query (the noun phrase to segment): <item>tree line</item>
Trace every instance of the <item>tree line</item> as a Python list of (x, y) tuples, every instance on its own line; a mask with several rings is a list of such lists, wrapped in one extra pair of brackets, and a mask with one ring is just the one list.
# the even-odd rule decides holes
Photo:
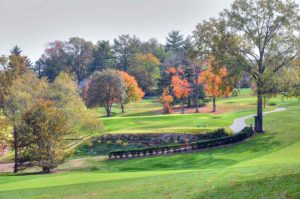
[[(215, 102), (216, 96), (227, 95), (231, 91), (244, 85), (255, 87), (258, 101), (257, 106), (257, 128), (258, 132), (263, 132), (262, 119), (262, 106), (264, 98), (279, 94), (287, 96), (298, 95), (297, 84), (298, 74), (295, 66), (299, 55), (299, 5), (293, 1), (273, 0), (261, 1), (237, 0), (232, 3), (231, 7), (220, 12), (218, 17), (205, 20), (197, 24), (192, 34), (186, 38), (178, 31), (172, 31), (167, 35), (165, 44), (161, 44), (154, 38), (144, 42), (135, 36), (122, 35), (114, 39), (112, 44), (108, 41), (100, 40), (95, 46), (92, 42), (76, 37), (71, 38), (67, 41), (58, 41), (50, 42), (39, 60), (32, 66), (40, 78), (45, 76), (52, 82), (61, 71), (76, 75), (77, 83), (81, 83), (90, 78), (94, 72), (109, 69), (123, 71), (134, 77), (146, 96), (151, 95), (161, 95), (165, 89), (169, 89), (169, 93), (174, 98), (173, 103), (186, 101), (188, 107), (193, 103), (196, 108), (198, 99), (203, 98), (207, 93)], [(169, 68), (181, 68), (182, 73), (170, 78)], [(199, 75), (204, 71), (210, 71), (210, 75), (206, 74), (206, 78), (200, 78), (201, 83), (199, 87)], [(226, 78), (219, 73), (226, 67)], [(185, 91), (180, 91), (180, 86), (187, 87)], [(213, 87), (218, 88), (217, 92)]]
[[(180, 68), (183, 72), (180, 76), (184, 81), (188, 81), (189, 89), (188, 95), (183, 97), (175, 96), (174, 89), (170, 92), (175, 99), (173, 104), (179, 102), (184, 103), (186, 98), (188, 108), (194, 106), (198, 107), (198, 99), (205, 99), (204, 81), (201, 85), (197, 80), (202, 70), (205, 70), (205, 66), (207, 62), (204, 58), (199, 59), (195, 46), (195, 37), (189, 36), (185, 38), (179, 31), (171, 31), (167, 36), (165, 45), (161, 44), (154, 38), (144, 42), (135, 36), (122, 35), (113, 40), (113, 45), (108, 41), (101, 40), (94, 45), (93, 43), (77, 37), (71, 38), (67, 41), (55, 41), (49, 43), (41, 57), (32, 67), (39, 77), (46, 77), (51, 81), (62, 71), (76, 75), (78, 84), (85, 87), (95, 71), (103, 71), (107, 69), (122, 71), (133, 77), (146, 96), (153, 95), (161, 95), (164, 89), (169, 89), (173, 88), (170, 75), (174, 75), (169, 73), (169, 68)], [(118, 98), (119, 102), (123, 96), (119, 96)], [(124, 111), (123, 103), (121, 103), (122, 109)], [(232, 83), (237, 85), (237, 81)], [(118, 102), (114, 98), (113, 102)], [(105, 108), (108, 113), (109, 108)]]

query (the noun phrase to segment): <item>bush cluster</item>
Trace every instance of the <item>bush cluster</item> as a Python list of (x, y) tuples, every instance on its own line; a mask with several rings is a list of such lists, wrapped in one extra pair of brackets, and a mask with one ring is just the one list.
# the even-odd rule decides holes
[[(172, 153), (176, 153), (191, 150), (198, 150), (203, 149), (220, 146), (231, 144), (242, 141), (253, 135), (253, 130), (249, 127), (245, 127), (240, 133), (224, 137), (208, 140), (202, 141), (183, 144), (170, 145), (164, 146), (154, 147), (141, 149), (127, 150), (113, 151), (108, 154), (108, 155), (110, 159), (115, 158), (115, 159), (120, 158), (124, 158), (135, 157), (156, 155)], [(224, 131), (224, 129), (220, 129), (220, 131)]]

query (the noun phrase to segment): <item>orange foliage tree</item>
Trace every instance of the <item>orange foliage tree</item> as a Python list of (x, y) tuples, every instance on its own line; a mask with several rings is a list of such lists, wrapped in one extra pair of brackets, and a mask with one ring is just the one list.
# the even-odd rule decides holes
[(124, 81), (125, 83), (126, 95), (121, 101), (120, 99), (121, 105), (122, 113), (124, 113), (124, 104), (126, 104), (132, 102), (140, 101), (144, 96), (145, 95), (141, 88), (139, 86), (135, 78), (127, 73), (123, 71), (117, 71), (118, 73)]
[(160, 101), (163, 105), (163, 114), (167, 114), (171, 113), (172, 109), (171, 111), (170, 103), (173, 102), (174, 99), (173, 98), (169, 93), (169, 90), (166, 88), (164, 88), (162, 95), (160, 98)]
[(226, 84), (224, 80), (227, 76), (228, 75), (227, 70), (224, 66), (219, 70), (217, 71), (213, 70), (212, 64), (209, 61), (207, 70), (206, 70), (201, 73), (198, 78), (198, 83), (200, 84), (204, 84), (205, 87), (205, 91), (207, 95), (212, 97), (213, 101), (213, 108), (212, 112), (216, 112), (216, 98), (221, 97), (219, 96), (224, 96), (228, 97), (231, 91), (231, 88), (227, 85)]
[(173, 76), (171, 82), (171, 87), (173, 88), (173, 92), (177, 99), (178, 98), (180, 100), (181, 104), (181, 112), (183, 115), (184, 111), (184, 100), (188, 97), (191, 90), (189, 83), (186, 79), (181, 78), (180, 76), (176, 74), (176, 75)]

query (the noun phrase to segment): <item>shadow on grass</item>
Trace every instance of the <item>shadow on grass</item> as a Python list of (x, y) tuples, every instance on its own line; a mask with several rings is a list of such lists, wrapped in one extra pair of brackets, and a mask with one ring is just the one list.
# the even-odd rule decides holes
[(277, 149), (281, 149), (281, 142), (274, 140), (276, 133), (270, 133), (268, 132), (264, 134), (255, 134), (255, 136), (241, 143), (230, 148), (227, 147), (219, 149), (214, 150), (215, 154), (221, 153), (225, 153), (231, 155), (238, 154), (246, 151), (254, 153), (258, 154), (256, 155), (263, 154), (267, 154), (271, 151), (273, 151)]
[(40, 171), (38, 172), (31, 172), (17, 173), (13, 175), (16, 176), (27, 176), (42, 175), (48, 175), (55, 174), (55, 172), (51, 172), (49, 173)]
[[(241, 162), (246, 161), (263, 156), (280, 149), (282, 147), (279, 141), (274, 140), (275, 133), (268, 133), (261, 135), (257, 134), (251, 139), (233, 146), (226, 146), (222, 148), (209, 149), (205, 151), (201, 151), (182, 154), (175, 154), (164, 156), (149, 157), (137, 159), (128, 160), (124, 160), (106, 161), (104, 167), (116, 169), (120, 171), (140, 171), (155, 170), (186, 169), (203, 169), (224, 168)], [(248, 153), (244, 156), (243, 153)]]

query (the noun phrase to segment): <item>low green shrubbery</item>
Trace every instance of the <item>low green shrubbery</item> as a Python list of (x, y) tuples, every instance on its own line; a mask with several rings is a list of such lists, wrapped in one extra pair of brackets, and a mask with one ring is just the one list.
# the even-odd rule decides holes
[(267, 105), (271, 106), (276, 106), (278, 104), (276, 103), (272, 102)]
[[(207, 148), (220, 146), (224, 145), (231, 144), (245, 140), (253, 134), (253, 129), (249, 127), (245, 127), (240, 133), (219, 138), (197, 142), (188, 143), (184, 144), (180, 144), (154, 147), (141, 149), (125, 150), (115, 151), (111, 152), (107, 155), (111, 158), (135, 157), (143, 156), (157, 154), (155, 155), (169, 153), (180, 152), (190, 150), (194, 150), (205, 149)], [(223, 129), (218, 129), (221, 134), (225, 132), (225, 130)]]

